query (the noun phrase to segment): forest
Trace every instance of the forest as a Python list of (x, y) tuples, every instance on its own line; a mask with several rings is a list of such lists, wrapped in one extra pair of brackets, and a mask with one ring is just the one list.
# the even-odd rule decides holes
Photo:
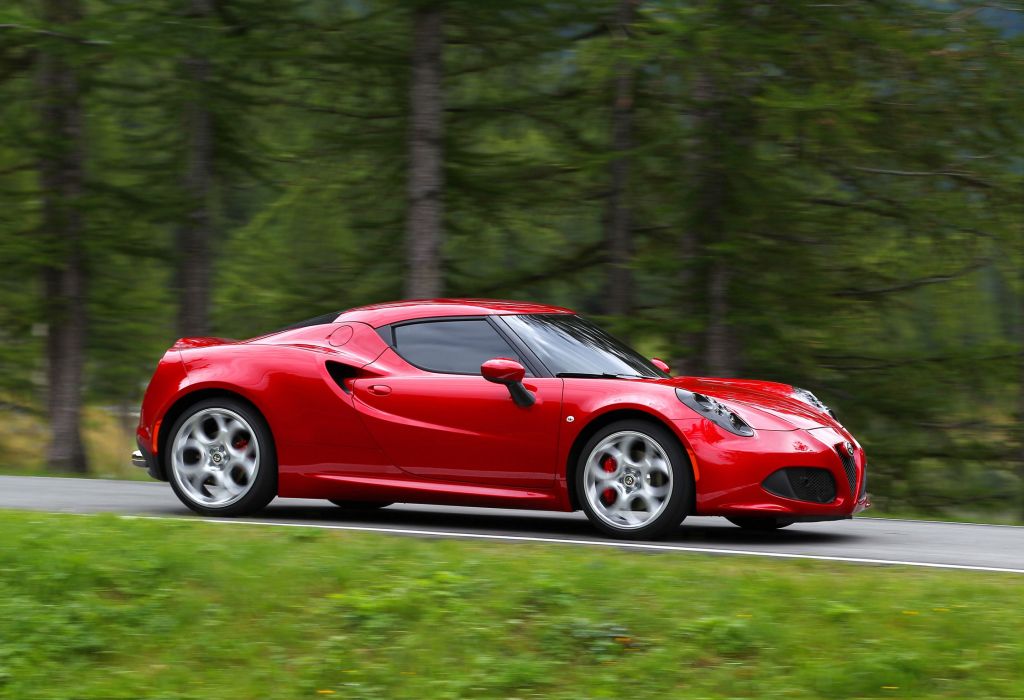
[[(875, 506), (882, 512), (1024, 521), (1024, 4), (967, 0), (515, 0), (5, 0), (0, 9), (0, 467), (7, 472), (105, 474), (129, 450), (134, 412), (159, 356), (181, 336), (251, 337), (324, 312), (399, 298), (466, 296), (524, 299), (574, 307), (681, 374), (772, 379), (808, 388), (830, 405), (868, 450)], [(88, 437), (103, 420), (116, 422), (114, 437)]]

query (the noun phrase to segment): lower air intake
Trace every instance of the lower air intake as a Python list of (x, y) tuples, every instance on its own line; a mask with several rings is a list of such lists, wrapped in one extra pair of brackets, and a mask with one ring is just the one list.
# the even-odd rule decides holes
[(790, 499), (819, 503), (828, 503), (834, 500), (836, 496), (836, 488), (835, 481), (830, 471), (818, 468), (790, 467), (775, 471), (762, 482), (762, 486), (770, 493)]

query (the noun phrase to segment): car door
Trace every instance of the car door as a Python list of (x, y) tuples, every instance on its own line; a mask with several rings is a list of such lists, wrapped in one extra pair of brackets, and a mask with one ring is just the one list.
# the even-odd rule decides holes
[(354, 400), (371, 433), (397, 468), (425, 479), (499, 486), (550, 488), (554, 487), (561, 408), (562, 379), (527, 375), (523, 383), (537, 400), (528, 409), (515, 405), (507, 387), (487, 381), (480, 374), (480, 364), (489, 359), (508, 356), (526, 364), (496, 325), (485, 317), (434, 319), (397, 324), (385, 331), (392, 347), (373, 364), (388, 368), (383, 377), (356, 380), (353, 385)]

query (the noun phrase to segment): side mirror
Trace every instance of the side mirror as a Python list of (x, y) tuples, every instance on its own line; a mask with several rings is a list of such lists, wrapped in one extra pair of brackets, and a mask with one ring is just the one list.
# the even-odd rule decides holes
[(525, 368), (517, 361), (506, 358), (495, 358), (486, 361), (481, 366), (481, 375), (487, 380), (494, 383), (503, 384), (521, 383), (525, 376)]
[(535, 403), (535, 397), (522, 383), (525, 376), (525, 369), (518, 361), (506, 358), (495, 358), (485, 361), (481, 366), (481, 374), (484, 379), (491, 382), (504, 385), (508, 388), (510, 394), (516, 405), (526, 409)]
[(652, 358), (651, 362), (656, 368), (665, 373), (668, 374), (670, 373), (670, 369), (669, 365), (662, 360), (658, 358)]

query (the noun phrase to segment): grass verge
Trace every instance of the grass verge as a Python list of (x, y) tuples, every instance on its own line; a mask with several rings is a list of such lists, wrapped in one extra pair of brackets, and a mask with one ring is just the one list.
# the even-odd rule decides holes
[(686, 555), (657, 555), (542, 545), (516, 545), (417, 539), (299, 529), (0, 512), (0, 697), (25, 699), (250, 698), (686, 697), (692, 698), (1024, 697), (1023, 576)]

